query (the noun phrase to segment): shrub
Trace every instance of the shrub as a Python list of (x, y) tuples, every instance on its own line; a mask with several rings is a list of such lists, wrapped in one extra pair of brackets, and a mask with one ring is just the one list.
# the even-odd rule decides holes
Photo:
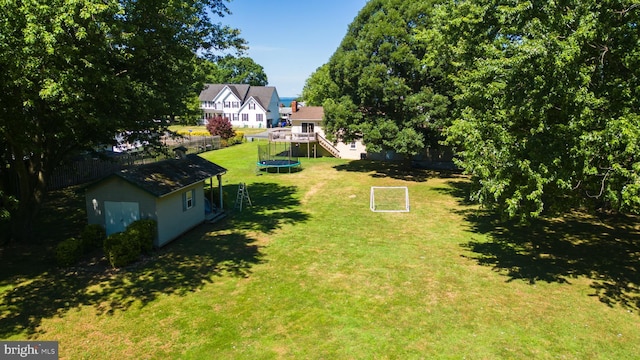
[(176, 134), (187, 137), (192, 136), (211, 136), (210, 132), (207, 130), (201, 130), (196, 128), (194, 129), (183, 129), (176, 131)]
[(137, 260), (141, 253), (140, 247), (137, 241), (130, 238), (130, 235), (125, 232), (115, 233), (106, 238), (104, 244), (104, 250), (106, 258), (113, 267), (120, 267), (125, 266)]
[(83, 243), (84, 251), (90, 251), (101, 247), (106, 237), (106, 231), (101, 225), (97, 224), (88, 224), (83, 230), (81, 234), (81, 238)]
[(139, 245), (141, 252), (147, 252), (151, 251), (153, 247), (153, 243), (156, 236), (157, 230), (157, 221), (150, 219), (141, 219), (143, 220), (138, 220), (130, 224), (127, 228), (125, 232), (128, 236), (131, 241), (135, 242)]
[(59, 243), (56, 247), (55, 254), (56, 260), (59, 266), (66, 267), (73, 265), (78, 262), (81, 257), (83, 253), (83, 243), (80, 239), (74, 238), (69, 238)]
[(206, 127), (212, 136), (219, 136), (223, 139), (230, 139), (236, 135), (234, 130), (229, 119), (220, 115), (217, 115), (212, 118), (208, 119)]
[(244, 139), (244, 133), (242, 132), (237, 132), (235, 136), (227, 140), (227, 145), (229, 146), (242, 143)]

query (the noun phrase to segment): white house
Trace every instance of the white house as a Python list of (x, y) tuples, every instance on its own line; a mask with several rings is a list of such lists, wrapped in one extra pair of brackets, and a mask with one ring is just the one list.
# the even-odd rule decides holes
[(366, 153), (366, 146), (359, 140), (348, 143), (341, 141), (331, 142), (326, 139), (323, 127), (324, 109), (320, 106), (297, 106), (296, 102), (292, 103), (291, 128), (270, 132), (270, 141), (284, 141), (296, 144), (295, 150), (297, 156), (307, 156), (328, 155), (340, 158), (351, 159), (361, 159)]
[(242, 84), (206, 84), (199, 97), (204, 121), (219, 114), (229, 119), (231, 124), (235, 127), (264, 128), (271, 127), (277, 124), (280, 118), (279, 109), (280, 99), (275, 87), (265, 86), (253, 86)]

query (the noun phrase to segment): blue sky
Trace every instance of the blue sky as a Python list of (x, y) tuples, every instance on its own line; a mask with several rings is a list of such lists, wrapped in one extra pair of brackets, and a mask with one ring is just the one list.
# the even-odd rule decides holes
[(242, 37), (248, 42), (249, 48), (247, 55), (264, 68), (271, 86), (275, 86), (280, 97), (292, 97), (300, 95), (306, 79), (320, 66), (326, 63), (337, 48), (346, 33), (348, 26), (368, 0), (233, 0), (226, 4), (232, 13), (219, 20), (224, 24), (240, 29)]

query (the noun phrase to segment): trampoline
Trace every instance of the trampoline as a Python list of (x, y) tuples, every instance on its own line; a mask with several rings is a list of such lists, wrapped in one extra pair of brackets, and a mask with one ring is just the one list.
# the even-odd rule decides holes
[(271, 142), (266, 145), (258, 145), (258, 153), (257, 170), (260, 171), (264, 170), (268, 172), (271, 169), (279, 174), (281, 169), (286, 169), (290, 172), (299, 170), (301, 166), (299, 159), (291, 155), (291, 149), (289, 143), (280, 144)]

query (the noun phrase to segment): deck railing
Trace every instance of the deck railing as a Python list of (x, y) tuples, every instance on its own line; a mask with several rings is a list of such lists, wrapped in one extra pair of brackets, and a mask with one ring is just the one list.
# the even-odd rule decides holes
[(269, 133), (269, 140), (279, 142), (317, 142), (317, 136), (315, 132), (307, 133), (301, 133), (293, 132), (289, 129), (284, 129), (282, 130), (274, 130)]

